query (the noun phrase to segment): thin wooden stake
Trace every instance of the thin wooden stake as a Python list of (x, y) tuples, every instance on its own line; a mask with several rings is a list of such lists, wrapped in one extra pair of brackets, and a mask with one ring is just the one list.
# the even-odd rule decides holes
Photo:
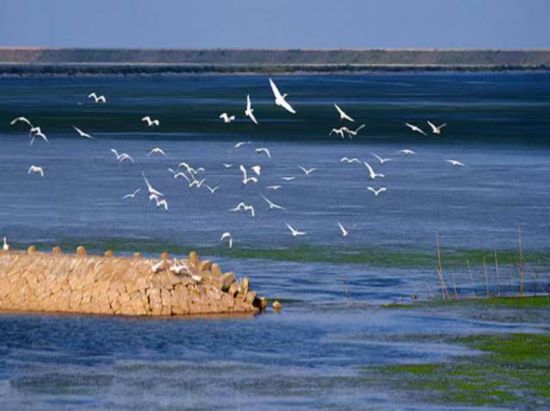
[(521, 226), (518, 226), (518, 241), (519, 263), (519, 275), (520, 281), (519, 292), (522, 297), (524, 295), (524, 291), (525, 269), (525, 262), (522, 247), (522, 235)]
[(484, 254), (483, 258), (483, 262), (485, 281), (486, 295), (489, 296), (489, 291), (488, 274), (486, 262), (486, 258)]
[(447, 287), (445, 281), (442, 269), (441, 261), (440, 246), (439, 239), (439, 235), (436, 235), (436, 255), (437, 257), (436, 270), (440, 280), (442, 295), (444, 299), (449, 298), (449, 295)]
[(500, 298), (501, 295), (500, 293), (499, 276), (499, 270), (498, 259), (496, 249), (494, 253), (495, 261), (495, 268), (496, 282), (497, 294)]

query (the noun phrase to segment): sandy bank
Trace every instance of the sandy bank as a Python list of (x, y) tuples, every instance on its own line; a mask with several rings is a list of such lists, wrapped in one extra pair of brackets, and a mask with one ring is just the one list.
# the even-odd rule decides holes
[(229, 314), (258, 313), (266, 306), (266, 300), (258, 298), (249, 288), (249, 279), (243, 278), (239, 283), (232, 272), (223, 273), (218, 265), (208, 261), (201, 261), (193, 251), (186, 260), (175, 260), (166, 255), (161, 259), (147, 259), (140, 256), (131, 257), (99, 256), (86, 255), (85, 250), (81, 249), (75, 254), (64, 254), (58, 249), (51, 253), (36, 252), (31, 248), (26, 252), (13, 251), (0, 253), (0, 311), (54, 312), (67, 313), (142, 316), (165, 316), (211, 314)]

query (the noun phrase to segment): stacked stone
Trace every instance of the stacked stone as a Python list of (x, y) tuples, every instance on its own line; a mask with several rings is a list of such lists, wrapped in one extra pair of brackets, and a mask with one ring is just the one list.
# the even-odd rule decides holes
[[(256, 313), (266, 308), (267, 300), (256, 296), (250, 289), (249, 279), (243, 278), (239, 283), (232, 272), (223, 273), (220, 266), (209, 261), (201, 261), (195, 251), (184, 261), (173, 260), (164, 252), (161, 260), (145, 259), (139, 255), (132, 257), (115, 257), (112, 252), (106, 252), (104, 256), (88, 256), (83, 246), (78, 248), (76, 254), (63, 254), (58, 246), (50, 253), (37, 252), (32, 245), (26, 252), (0, 252), (0, 310), (12, 311), (59, 312), (95, 314), (142, 316), (165, 316), (211, 314)], [(171, 267), (185, 265), (186, 270), (177, 274)]]

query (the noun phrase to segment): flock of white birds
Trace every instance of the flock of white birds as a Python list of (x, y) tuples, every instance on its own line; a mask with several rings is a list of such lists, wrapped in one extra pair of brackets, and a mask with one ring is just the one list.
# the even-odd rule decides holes
[[(219, 185), (213, 187), (206, 183), (206, 177), (201, 177), (206, 170), (202, 167), (194, 167), (186, 162), (181, 162), (176, 169), (171, 168), (167, 169), (175, 179), (184, 179), (190, 188), (207, 189), (212, 195), (219, 189)], [(13, 119), (9, 124), (13, 126), (19, 123), (25, 124), (29, 129), (30, 146), (34, 143), (36, 139), (41, 139), (48, 144), (48, 138), (39, 126), (35, 126), (28, 118), (21, 116)], [(154, 187), (142, 171), (143, 179), (145, 183), (148, 197), (159, 209), (168, 210), (169, 205), (165, 195)], [(242, 185), (258, 183), (261, 175), (262, 168), (259, 164), (247, 168), (242, 164), (238, 166), (242, 176)], [(274, 81), (270, 77), (269, 82), (275, 100), (275, 104), (295, 116), (296, 110), (287, 100), (287, 94), (282, 94)], [(364, 165), (371, 180), (382, 179), (385, 175), (375, 171), (372, 165), (357, 158), (341, 157), (340, 163)], [(343, 138), (347, 137), (351, 139), (357, 136), (361, 130), (366, 127), (364, 123), (354, 129), (343, 126), (331, 129), (329, 135), (335, 134)], [(241, 202), (228, 211), (249, 213), (252, 218), (256, 215), (254, 205)], [(256, 126), (260, 124), (255, 115), (250, 96), (247, 94), (245, 114)], [(134, 163), (132, 156), (127, 153), (121, 153), (112, 147), (111, 151), (119, 163)], [(355, 119), (349, 116), (339, 105), (333, 104), (341, 120), (350, 123), (355, 123)], [(108, 100), (105, 96), (92, 92), (87, 97), (97, 104), (106, 104)], [(307, 233), (285, 222), (291, 237), (298, 237), (307, 235)], [(145, 116), (140, 120), (148, 127), (160, 127), (160, 120)], [(285, 210), (283, 206), (276, 204), (264, 195), (260, 194), (261, 198), (266, 202), (270, 210)], [(28, 170), (28, 174), (35, 174), (44, 177), (45, 171), (41, 166), (32, 164)], [(433, 135), (440, 135), (446, 124), (436, 125), (431, 122), (427, 121)], [(381, 186), (377, 187), (370, 186), (366, 187), (376, 197), (387, 191), (387, 187)], [(224, 232), (219, 241), (226, 242), (230, 249), (233, 245), (233, 238), (231, 232)], [(427, 136), (428, 134), (421, 128), (414, 124), (406, 123), (404, 125), (414, 132)], [(161, 147), (155, 147), (146, 156), (166, 156), (166, 152)], [(237, 117), (224, 112), (218, 116), (225, 123), (232, 123)], [(271, 158), (271, 151), (266, 147), (255, 148), (255, 153)], [(92, 135), (75, 126), (73, 128), (81, 138), (94, 139)], [(141, 191), (140, 187), (123, 196), (123, 200), (134, 199)], [(337, 221), (341, 236), (346, 238), (349, 234), (349, 229)], [(312, 175), (318, 168), (299, 167), (306, 177)], [(373, 157), (382, 165), (392, 160), (372, 153)], [(452, 166), (465, 167), (464, 163), (454, 159), (444, 160)], [(232, 146), (236, 149), (252, 143), (251, 141), (241, 141)], [(417, 154), (409, 149), (402, 149), (399, 154), (407, 156)], [(283, 185), (270, 185), (265, 189), (275, 191), (281, 189)], [(286, 182), (294, 180), (296, 176), (281, 177)], [(233, 164), (223, 163), (224, 168), (233, 168)], [(5, 237), (3, 249), (9, 249)]]

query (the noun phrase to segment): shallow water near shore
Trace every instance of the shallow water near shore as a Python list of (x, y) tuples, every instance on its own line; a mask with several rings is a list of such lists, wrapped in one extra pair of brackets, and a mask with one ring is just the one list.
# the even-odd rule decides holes
[[(12, 408), (92, 408), (105, 409), (192, 408), (263, 409), (298, 408), (426, 408), (421, 397), (413, 400), (394, 387), (372, 384), (362, 371), (366, 367), (451, 361), (459, 355), (481, 355), (478, 350), (439, 337), (515, 333), (547, 333), (548, 310), (510, 311), (505, 308), (430, 307), (386, 309), (383, 304), (410, 302), (413, 295), (423, 299), (439, 294), (434, 256), (436, 234), (440, 235), (445, 273), (461, 294), (472, 296), (487, 293), (481, 261), (485, 256), (489, 266), (490, 292), (496, 292), (494, 250), (499, 256), (500, 292), (518, 290), (518, 225), (522, 230), (522, 247), (526, 257), (527, 292), (548, 292), (550, 240), (550, 146), (547, 139), (550, 75), (546, 73), (487, 74), (467, 74), (280, 77), (277, 81), (299, 112), (294, 118), (273, 106), (266, 76), (0, 79), (0, 232), (16, 246), (62, 244), (67, 251), (83, 243), (96, 253), (110, 247), (121, 253), (140, 251), (153, 255), (164, 249), (180, 255), (196, 248), (239, 276), (249, 276), (255, 292), (283, 302), (283, 312), (243, 318), (145, 319), (19, 314), (0, 314), (0, 397)], [(206, 168), (207, 183), (221, 186), (213, 196), (207, 190), (192, 190), (166, 170), (182, 161)], [(329, 129), (340, 124), (331, 103), (337, 102), (367, 127), (352, 141), (327, 136)], [(120, 197), (143, 185), (142, 170), (169, 201), (169, 212), (155, 209), (142, 191), (131, 201)], [(10, 119), (23, 114), (41, 126), (51, 141), (29, 146), (24, 126), (8, 127)], [(241, 115), (247, 93), (251, 94), (261, 126), (256, 127), (243, 118), (226, 126), (216, 117), (223, 111)], [(449, 124), (441, 137), (416, 137), (402, 125), (406, 120), (428, 129), (425, 120)], [(238, 165), (263, 165), (260, 184), (241, 186)], [(361, 158), (387, 177), (370, 182), (364, 165), (339, 163), (342, 156)], [(256, 205), (256, 217), (228, 211), (241, 200)], [(92, 89), (109, 96), (107, 105), (90, 104), (85, 97)], [(134, 156), (135, 164), (116, 164), (111, 147)], [(159, 129), (146, 128), (138, 121), (145, 114), (162, 119)], [(229, 250), (218, 241), (223, 231), (232, 231), (235, 249)], [(96, 136), (94, 141), (80, 139), (70, 130), (73, 124)], [(285, 221), (309, 233), (295, 240), (289, 235)], [(26, 174), (31, 163), (45, 167), (44, 179)], [(287, 209), (270, 212), (260, 193)], [(376, 198), (365, 187), (385, 185), (389, 190)], [(146, 155), (156, 145), (166, 150), (167, 158)], [(346, 240), (339, 236), (337, 220), (351, 230)], [(273, 159), (254, 153), (256, 147), (269, 147)], [(307, 178), (297, 166), (319, 168)], [(445, 159), (464, 161), (466, 168), (451, 167)], [(379, 166), (372, 152), (393, 160)], [(405, 147), (418, 153), (407, 158), (397, 153)], [(283, 185), (278, 191), (266, 191), (267, 185)], [(236, 141), (253, 141), (235, 150)], [(282, 177), (296, 177), (288, 183)]]

